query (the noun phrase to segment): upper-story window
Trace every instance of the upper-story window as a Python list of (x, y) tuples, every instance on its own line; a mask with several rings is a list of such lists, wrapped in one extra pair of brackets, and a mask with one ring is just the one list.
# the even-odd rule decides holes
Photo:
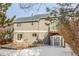
[(21, 25), (21, 23), (17, 23), (17, 27), (20, 27)]

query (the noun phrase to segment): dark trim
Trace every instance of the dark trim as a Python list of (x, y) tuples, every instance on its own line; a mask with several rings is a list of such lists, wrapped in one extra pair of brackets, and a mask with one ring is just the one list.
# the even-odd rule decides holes
[(21, 22), (13, 22), (16, 23), (24, 23), (35, 22), (39, 22), (37, 21), (24, 21), (26, 22), (23, 21)]

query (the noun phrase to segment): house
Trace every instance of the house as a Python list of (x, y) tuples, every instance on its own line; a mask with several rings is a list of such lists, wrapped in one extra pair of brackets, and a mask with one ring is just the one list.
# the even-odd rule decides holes
[(50, 24), (50, 21), (45, 19), (46, 18), (50, 15), (47, 14), (39, 14), (31, 17), (27, 17), (19, 18), (14, 21), (14, 39), (13, 37), (15, 43), (16, 42), (25, 42), (27, 44), (33, 44), (35, 42), (40, 41), (44, 41), (44, 39), (49, 39), (48, 36), (49, 36), (48, 32), (50, 31), (53, 32), (51, 31), (56, 32), (57, 32), (57, 30), (56, 26), (58, 23), (58, 21), (52, 21)]

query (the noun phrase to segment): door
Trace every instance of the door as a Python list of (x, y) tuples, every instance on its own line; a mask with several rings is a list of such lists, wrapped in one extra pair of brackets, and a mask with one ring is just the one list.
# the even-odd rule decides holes
[(50, 45), (55, 46), (64, 46), (64, 40), (63, 36), (57, 35), (52, 35), (54, 36), (50, 36)]
[(53, 40), (54, 38), (54, 46), (59, 46), (60, 44), (60, 40), (59, 42), (60, 38), (61, 37), (58, 37), (54, 36)]

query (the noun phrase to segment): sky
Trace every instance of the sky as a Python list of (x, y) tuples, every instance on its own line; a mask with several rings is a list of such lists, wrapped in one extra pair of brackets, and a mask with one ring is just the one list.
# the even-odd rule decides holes
[(39, 11), (36, 10), (39, 8), (39, 4), (34, 6), (35, 7), (29, 8), (31, 9), (26, 9), (26, 13), (22, 8), (21, 10), (19, 3), (14, 3), (10, 6), (12, 7), (8, 7), (10, 8), (8, 9), (6, 14), (8, 18), (10, 18), (14, 16), (15, 14), (16, 16), (16, 18), (25, 17), (31, 16), (33, 13), (33, 15), (46, 13), (46, 6), (50, 8), (52, 8), (56, 6), (56, 4), (52, 3), (41, 4)]

